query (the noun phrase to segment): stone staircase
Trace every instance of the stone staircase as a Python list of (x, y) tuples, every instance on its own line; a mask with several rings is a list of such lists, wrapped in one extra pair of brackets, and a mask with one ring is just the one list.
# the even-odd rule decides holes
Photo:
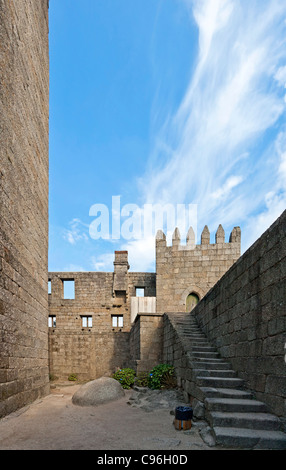
[(260, 449), (286, 449), (286, 435), (283, 431), (283, 425), (278, 417), (270, 413), (267, 406), (260, 401), (256, 400), (252, 393), (246, 389), (244, 381), (238, 377), (228, 361), (220, 357), (219, 353), (209, 342), (192, 315), (176, 313), (168, 315), (170, 321), (175, 329), (183, 347), (188, 360), (188, 365), (192, 370), (192, 379), (200, 392), (204, 406), (205, 418), (209, 424), (216, 445), (231, 448)]

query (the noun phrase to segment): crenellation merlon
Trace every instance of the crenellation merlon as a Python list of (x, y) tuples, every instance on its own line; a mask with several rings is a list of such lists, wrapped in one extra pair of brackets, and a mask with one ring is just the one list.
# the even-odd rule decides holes
[(202, 232), (201, 237), (201, 245), (209, 245), (210, 243), (210, 232), (207, 225), (206, 224)]
[(186, 240), (186, 244), (181, 244), (181, 236), (178, 227), (174, 230), (172, 237), (172, 245), (167, 247), (167, 242), (165, 233), (161, 230), (158, 230), (156, 236), (156, 246), (158, 251), (162, 247), (171, 248), (181, 250), (199, 250), (199, 251), (203, 248), (219, 248), (224, 248), (228, 247), (232, 252), (235, 244), (240, 250), (241, 238), (241, 231), (240, 227), (234, 227), (231, 233), (229, 238), (229, 242), (225, 242), (225, 231), (220, 223), (216, 232), (215, 237), (215, 243), (210, 243), (210, 232), (208, 227), (206, 224), (203, 230), (201, 236), (201, 243), (196, 245), (195, 240), (195, 233), (192, 227), (190, 227), (187, 233)]

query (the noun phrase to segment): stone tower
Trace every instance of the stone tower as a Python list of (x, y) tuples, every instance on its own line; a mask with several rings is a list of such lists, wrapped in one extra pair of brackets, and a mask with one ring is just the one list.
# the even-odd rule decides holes
[(225, 243), (225, 233), (223, 228), (220, 224), (216, 233), (214, 245), (210, 243), (210, 233), (207, 225), (204, 228), (201, 235), (201, 244), (195, 245), (195, 236), (192, 226), (189, 230), (186, 239), (186, 245), (182, 245), (178, 228), (176, 228), (173, 234), (171, 246), (167, 246), (166, 236), (160, 229), (157, 233), (156, 238), (156, 311), (159, 313), (190, 310), (215, 284), (240, 256), (241, 235), (239, 227), (235, 227), (232, 231), (230, 236), (229, 243)]
[(48, 0), (0, 0), (0, 42), (1, 46), (0, 63), (1, 84), (0, 91), (0, 228), (0, 319), (1, 333), (0, 356), (0, 416), (3, 416), (49, 392), (48, 357), (48, 293), (47, 289), (48, 273), (48, 171), (49, 117), (49, 56), (48, 33)]

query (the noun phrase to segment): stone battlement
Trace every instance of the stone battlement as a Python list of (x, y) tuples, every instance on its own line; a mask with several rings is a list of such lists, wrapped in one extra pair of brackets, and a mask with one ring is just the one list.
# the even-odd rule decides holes
[(210, 232), (207, 226), (204, 227), (201, 236), (201, 244), (195, 244), (195, 233), (191, 226), (188, 232), (186, 239), (186, 244), (181, 244), (181, 239), (179, 229), (175, 229), (173, 234), (171, 246), (167, 246), (166, 236), (162, 230), (158, 231), (156, 237), (156, 296), (157, 300), (156, 311), (161, 312), (184, 311), (188, 308), (187, 303), (187, 299), (189, 295), (194, 296), (199, 300), (203, 297), (214, 284), (218, 281), (240, 256), (241, 252), (241, 231), (239, 227), (234, 227), (229, 238), (229, 242), (225, 242), (225, 233), (222, 225), (219, 225), (215, 235), (215, 244), (210, 243)]
[[(179, 229), (175, 228), (172, 238), (172, 243), (171, 247), (174, 249), (183, 250), (193, 250), (196, 248), (205, 248), (205, 245), (214, 247), (217, 245), (230, 245), (230, 248), (234, 248), (234, 245), (240, 249), (241, 239), (241, 232), (240, 227), (234, 227), (231, 233), (229, 239), (229, 243), (225, 242), (225, 232), (221, 224), (220, 224), (216, 232), (215, 237), (215, 243), (213, 244), (210, 243), (210, 232), (208, 227), (206, 224), (203, 230), (201, 236), (201, 243), (196, 245), (195, 238), (195, 233), (192, 227), (189, 228), (186, 238), (186, 244), (181, 244), (181, 237)], [(158, 230), (156, 236), (156, 246), (167, 246), (167, 242), (165, 233), (161, 230)]]

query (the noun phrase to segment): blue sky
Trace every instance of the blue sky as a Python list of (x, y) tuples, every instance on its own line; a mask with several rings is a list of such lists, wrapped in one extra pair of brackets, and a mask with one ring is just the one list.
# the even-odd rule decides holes
[[(96, 218), (90, 209), (96, 204), (104, 205), (112, 216), (112, 198), (120, 198), (121, 208), (129, 204), (136, 205), (139, 216), (145, 204), (195, 205), (197, 217), (194, 223), (198, 244), (204, 225), (209, 225), (212, 243), (218, 224), (223, 224), (227, 241), (233, 227), (239, 225), (242, 230), (242, 251), (246, 250), (286, 208), (286, 133), (285, 122), (286, 90), (286, 2), (281, 0), (104, 0), (50, 0), (50, 216), (49, 271), (113, 271), (113, 250), (128, 249), (131, 271), (154, 271), (154, 233), (145, 237), (111, 239), (91, 238), (90, 225)], [(178, 225), (184, 242), (186, 227)], [(122, 212), (120, 222), (128, 221), (127, 215)]]

